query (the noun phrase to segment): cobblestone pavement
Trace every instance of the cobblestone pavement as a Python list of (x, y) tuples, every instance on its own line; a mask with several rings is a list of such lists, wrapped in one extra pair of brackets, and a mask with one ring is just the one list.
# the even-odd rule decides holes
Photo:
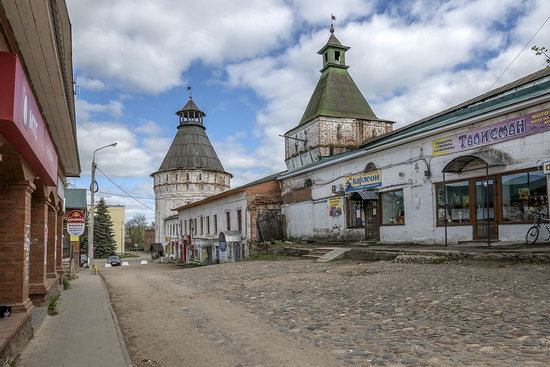
[(508, 265), (491, 263), (411, 264), (384, 262), (363, 263), (343, 261), (323, 264), (305, 260), (267, 262), (258, 261), (170, 271), (156, 270), (175, 287), (194, 289), (254, 315), (295, 344), (325, 352), (335, 363), (327, 359), (326, 365), (435, 366), (547, 366), (550, 360), (550, 265)]

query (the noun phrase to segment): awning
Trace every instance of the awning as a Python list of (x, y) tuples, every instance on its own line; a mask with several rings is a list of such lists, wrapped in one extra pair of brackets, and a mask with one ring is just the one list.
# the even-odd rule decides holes
[(378, 196), (376, 192), (368, 190), (361, 190), (359, 191), (353, 192), (350, 196), (350, 200), (354, 200), (358, 201), (365, 200), (378, 200)]
[(220, 242), (228, 242), (226, 243), (233, 242), (241, 242), (242, 239), (240, 231), (223, 231), (225, 232), (220, 232), (219, 239)]
[[(457, 157), (452, 160), (443, 168), (442, 172), (451, 173), (460, 173), (469, 170), (464, 168), (475, 166), (473, 167), (477, 168), (481, 168), (499, 166), (505, 166), (506, 164), (500, 159), (496, 157), (483, 154), (471, 154)], [(475, 167), (480, 166), (482, 167)]]

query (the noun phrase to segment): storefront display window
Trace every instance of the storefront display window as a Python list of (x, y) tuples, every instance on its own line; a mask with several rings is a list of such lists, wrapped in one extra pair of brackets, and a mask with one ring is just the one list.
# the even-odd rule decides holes
[(382, 208), (382, 224), (405, 224), (403, 194), (403, 190), (397, 190), (399, 191), (386, 192), (381, 194)]
[[(447, 196), (446, 200), (447, 208), (447, 223), (450, 224), (470, 223), (470, 210), (469, 206), (470, 202), (469, 187), (469, 181), (463, 181), (454, 183), (446, 184), (447, 188)], [(441, 183), (437, 188), (437, 202), (438, 224), (444, 224), (445, 220), (445, 192), (444, 187)]]
[(503, 221), (512, 222), (519, 222), (530, 221), (534, 219), (534, 213), (541, 212), (547, 216), (548, 212), (547, 180), (543, 172), (535, 171), (502, 176), (502, 194), (503, 216)]
[(347, 209), (346, 213), (347, 215), (347, 228), (364, 228), (364, 219), (365, 221), (363, 206), (363, 201), (359, 200), (352, 200), (348, 199), (346, 207)]

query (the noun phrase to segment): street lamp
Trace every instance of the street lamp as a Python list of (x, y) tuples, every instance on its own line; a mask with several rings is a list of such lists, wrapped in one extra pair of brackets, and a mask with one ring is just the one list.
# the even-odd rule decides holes
[(94, 232), (94, 195), (96, 190), (95, 185), (95, 171), (97, 166), (95, 162), (95, 154), (100, 150), (110, 147), (114, 147), (118, 144), (116, 142), (102, 147), (95, 150), (93, 154), (91, 176), (91, 182), (90, 187), (91, 197), (90, 212), (88, 238), (88, 265), (93, 275), (93, 258), (94, 250), (93, 246)]

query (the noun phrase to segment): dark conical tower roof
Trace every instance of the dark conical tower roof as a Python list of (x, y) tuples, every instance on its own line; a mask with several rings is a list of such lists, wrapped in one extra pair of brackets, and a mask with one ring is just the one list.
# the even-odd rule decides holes
[(177, 133), (158, 171), (159, 172), (180, 169), (195, 169), (212, 171), (226, 173), (206, 133), (203, 123), (203, 118), (205, 115), (190, 98), (186, 105), (181, 110), (176, 113), (180, 118), (180, 122)]

